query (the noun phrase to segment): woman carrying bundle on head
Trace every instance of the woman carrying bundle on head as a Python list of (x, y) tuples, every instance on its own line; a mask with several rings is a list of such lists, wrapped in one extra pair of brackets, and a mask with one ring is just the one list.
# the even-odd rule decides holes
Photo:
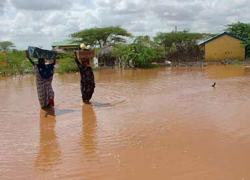
[(36, 81), (38, 97), (41, 108), (45, 108), (50, 106), (54, 107), (54, 92), (52, 87), (52, 83), (54, 71), (54, 65), (56, 64), (56, 60), (54, 60), (52, 64), (45, 64), (45, 59), (43, 58), (38, 58), (38, 64), (35, 64), (35, 62), (31, 60), (30, 56), (28, 51), (26, 51), (26, 55), (29, 60), (34, 67), (36, 77)]
[[(78, 59), (77, 56), (77, 52), (74, 52), (74, 58), (77, 65), (80, 71), (81, 79), (81, 83), (80, 81), (82, 97), (83, 102), (88, 103), (92, 96), (94, 92), (95, 84), (94, 76), (93, 71), (89, 64), (89, 58), (82, 58)], [(80, 60), (81, 62), (78, 61)]]

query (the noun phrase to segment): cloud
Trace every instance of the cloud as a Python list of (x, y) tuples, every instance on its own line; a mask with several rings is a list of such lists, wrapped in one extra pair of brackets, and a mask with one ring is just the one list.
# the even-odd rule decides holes
[(72, 3), (70, 0), (10, 0), (10, 1), (17, 9), (32, 10), (42, 11), (47, 10), (57, 10), (66, 9), (71, 7)]
[(1, 0), (0, 3), (0, 16), (3, 14), (5, 5), (7, 1), (8, 0)]
[(89, 1), (85, 0), (10, 0), (0, 0), (0, 41), (5, 40), (9, 40), (15, 43), (17, 48), (23, 49), (30, 45), (39, 45), (49, 49), (53, 41), (59, 41), (68, 39), (69, 34), (85, 29), (94, 27), (115, 26), (119, 26), (126, 29), (136, 35), (148, 35), (153, 36), (158, 32), (168, 32), (174, 30), (175, 26), (180, 30), (188, 29), (193, 32), (220, 33), (225, 27), (225, 25), (239, 21), (248, 23), (250, 5), (247, 0), (180, 0), (118, 0), (93, 0)]
[(197, 4), (192, 4), (181, 3), (177, 4), (155, 4), (157, 5), (153, 6), (152, 11), (160, 18), (165, 20), (184, 21), (194, 21), (199, 15), (202, 10), (202, 8), (201, 4), (195, 3)]

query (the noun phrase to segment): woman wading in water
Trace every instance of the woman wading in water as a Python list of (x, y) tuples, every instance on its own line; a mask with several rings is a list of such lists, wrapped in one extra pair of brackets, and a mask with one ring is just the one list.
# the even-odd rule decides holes
[(52, 87), (52, 83), (54, 71), (54, 66), (56, 62), (56, 60), (51, 64), (46, 65), (45, 63), (45, 59), (38, 58), (38, 64), (34, 64), (36, 63), (30, 59), (28, 51), (26, 51), (26, 55), (29, 60), (34, 67), (35, 72), (36, 76), (36, 81), (38, 97), (41, 108), (45, 108), (50, 106), (54, 106), (54, 92)]
[(94, 76), (92, 68), (88, 65), (86, 61), (90, 60), (88, 59), (80, 59), (82, 60), (81, 63), (79, 62), (75, 51), (74, 54), (74, 58), (77, 65), (80, 71), (81, 79), (81, 83), (80, 81), (82, 97), (83, 102), (88, 103), (92, 96), (94, 92), (95, 85)]

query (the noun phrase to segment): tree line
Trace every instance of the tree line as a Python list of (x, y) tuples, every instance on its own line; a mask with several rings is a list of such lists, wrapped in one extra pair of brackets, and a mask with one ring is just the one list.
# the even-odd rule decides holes
[[(203, 33), (192, 33), (188, 31), (168, 32), (158, 32), (155, 37), (151, 38), (147, 35), (134, 37), (130, 32), (120, 27), (104, 27), (102, 28), (94, 28), (86, 29), (70, 34), (69, 36), (72, 42), (84, 43), (93, 47), (94, 47), (100, 63), (100, 65), (109, 65), (113, 66), (116, 65), (122, 67), (128, 67), (149, 68), (153, 66), (151, 62), (165, 62), (165, 60), (173, 62), (186, 62), (203, 61), (203, 53), (198, 46), (198, 42), (209, 38), (215, 36), (215, 34)], [(31, 71), (31, 66), (23, 59), (26, 59), (24, 51), (19, 51), (14, 49), (15, 47), (13, 43), (9, 41), (2, 41), (0, 44), (0, 73), (6, 73), (13, 72), (21, 74)], [(226, 25), (224, 30), (232, 34), (245, 39), (243, 46), (246, 46), (248, 57), (250, 54), (250, 24), (248, 23), (237, 22), (235, 23)], [(72, 53), (66, 52), (61, 55), (59, 63), (60, 65), (58, 72), (66, 72), (75, 71), (76, 67), (72, 61)]]
[[(114, 65), (116, 61), (120, 67), (131, 67), (148, 68), (152, 67), (152, 62), (164, 62), (165, 60), (174, 61), (197, 61), (202, 59), (203, 55), (198, 45), (197, 41), (203, 39), (214, 36), (211, 34), (191, 33), (187, 31), (169, 32), (167, 33), (159, 32), (152, 40), (148, 35), (144, 36), (133, 37), (131, 33), (126, 30), (119, 27), (106, 27), (104, 28), (95, 28), (87, 29), (71, 34), (70, 37), (74, 42), (84, 43), (93, 46), (97, 49), (100, 49), (99, 58), (100, 62), (107, 65)], [(105, 51), (105, 47), (109, 52), (102, 53), (103, 48)], [(127, 40), (133, 41), (128, 44)], [(113, 48), (107, 48), (111, 46)]]
[[(188, 31), (168, 32), (158, 32), (155, 37), (151, 39), (148, 35), (144, 36), (135, 37), (128, 31), (119, 27), (106, 27), (104, 28), (92, 28), (83, 30), (69, 35), (69, 36), (73, 41), (88, 44), (95, 47), (96, 49), (100, 49), (99, 54), (99, 59), (103, 64), (110, 65), (114, 65), (117, 61), (119, 66), (126, 67), (132, 67), (147, 68), (152, 67), (152, 62), (163, 62), (166, 60), (173, 62), (195, 62), (204, 60), (204, 52), (198, 47), (198, 42), (215, 36), (217, 34), (203, 33), (192, 33)], [(224, 30), (232, 34), (245, 39), (245, 42), (241, 45), (246, 47), (248, 57), (250, 54), (250, 24), (248, 23), (237, 22), (235, 23), (226, 25)], [(129, 38), (130, 43), (127, 42)], [(106, 47), (107, 51), (104, 51)]]

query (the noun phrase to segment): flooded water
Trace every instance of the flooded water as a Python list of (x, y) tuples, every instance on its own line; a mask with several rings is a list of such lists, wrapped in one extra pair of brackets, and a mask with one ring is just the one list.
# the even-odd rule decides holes
[[(96, 89), (90, 105), (82, 104), (79, 86), (79, 74), (55, 75), (53, 82), (55, 93), (55, 109), (41, 110), (38, 101), (34, 75), (10, 77), (0, 77), (0, 180), (25, 180), (29, 179), (54, 180), (145, 180), (198, 180), (202, 179), (213, 180), (246, 180), (250, 178), (250, 67), (232, 66), (209, 66), (204, 68), (173, 68), (146, 70), (103, 70), (95, 72)], [(210, 86), (216, 81), (215, 89)]]

